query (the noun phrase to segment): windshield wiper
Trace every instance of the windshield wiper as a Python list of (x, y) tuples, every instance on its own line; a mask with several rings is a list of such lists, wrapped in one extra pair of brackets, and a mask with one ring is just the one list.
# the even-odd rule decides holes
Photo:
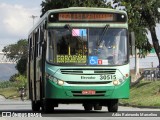
[(71, 33), (72, 31), (72, 27), (68, 24), (66, 24), (65, 27), (67, 27), (70, 31)]
[(101, 37), (97, 43), (98, 43), (97, 46), (99, 47), (103, 39), (103, 38), (107, 31), (109, 27), (109, 25), (106, 25), (104, 28), (103, 33), (102, 31)]

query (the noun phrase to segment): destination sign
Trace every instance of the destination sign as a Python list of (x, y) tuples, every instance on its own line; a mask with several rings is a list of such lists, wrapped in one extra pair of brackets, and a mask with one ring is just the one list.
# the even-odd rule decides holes
[(75, 56), (77, 55), (57, 55), (57, 63), (86, 63), (86, 56), (80, 56), (82, 55)]
[(59, 21), (71, 21), (69, 20), (74, 21), (113, 21), (114, 19), (114, 15), (109, 13), (59, 13)]
[(55, 22), (53, 23), (58, 22), (127, 22), (127, 16), (123, 13), (119, 13), (103, 12), (62, 12), (60, 13), (50, 13), (48, 17), (49, 17), (49, 22)]

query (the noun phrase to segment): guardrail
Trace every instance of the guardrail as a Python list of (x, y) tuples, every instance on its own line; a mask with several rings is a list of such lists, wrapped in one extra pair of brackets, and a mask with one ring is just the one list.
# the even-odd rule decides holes
[(158, 68), (147, 68), (149, 69), (144, 69), (142, 74), (146, 80), (152, 80), (150, 81), (156, 80), (160, 80), (160, 69)]

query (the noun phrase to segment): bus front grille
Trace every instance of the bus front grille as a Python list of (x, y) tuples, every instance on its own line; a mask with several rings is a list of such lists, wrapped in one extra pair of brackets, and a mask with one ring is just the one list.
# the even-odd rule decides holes
[(66, 81), (66, 83), (71, 84), (79, 84), (88, 85), (101, 84), (107, 84), (113, 82), (111, 81), (96, 82), (92, 82), (80, 81), (79, 81)]
[(79, 75), (98, 75), (111, 74), (115, 74), (116, 70), (117, 69), (100, 69), (102, 68), (95, 69), (91, 68), (93, 69), (89, 68), (84, 69), (82, 68), (78, 68), (76, 69), (60, 69), (60, 71), (62, 74), (66, 74)]

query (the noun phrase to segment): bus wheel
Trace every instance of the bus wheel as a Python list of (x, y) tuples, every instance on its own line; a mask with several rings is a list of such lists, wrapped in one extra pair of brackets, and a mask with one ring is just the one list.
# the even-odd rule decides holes
[(91, 104), (83, 104), (85, 112), (86, 111), (91, 111), (93, 107), (93, 105)]
[(39, 111), (40, 109), (40, 102), (38, 101), (34, 102), (36, 101), (32, 101), (32, 110), (35, 111)]
[(102, 110), (102, 106), (101, 106), (98, 104), (94, 104), (94, 110)]
[(108, 111), (111, 112), (117, 112), (118, 110), (118, 99), (112, 99), (114, 100), (110, 100), (108, 104)]

